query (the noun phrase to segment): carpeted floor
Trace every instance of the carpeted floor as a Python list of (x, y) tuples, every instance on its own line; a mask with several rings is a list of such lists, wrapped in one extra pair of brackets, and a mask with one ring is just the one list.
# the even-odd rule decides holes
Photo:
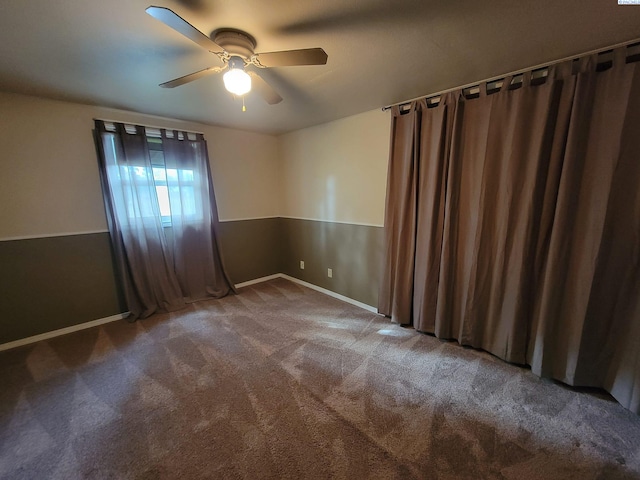
[(495, 479), (597, 479), (640, 478), (640, 419), (603, 394), (579, 391), (533, 376), (529, 370), (506, 364), (487, 354), (401, 328), (376, 315), (280, 278), (242, 289), (237, 296), (194, 304), (180, 312), (157, 316), (131, 324), (122, 321), (0, 353), (0, 479), (175, 479), (179, 478), (244, 479), (488, 478)]

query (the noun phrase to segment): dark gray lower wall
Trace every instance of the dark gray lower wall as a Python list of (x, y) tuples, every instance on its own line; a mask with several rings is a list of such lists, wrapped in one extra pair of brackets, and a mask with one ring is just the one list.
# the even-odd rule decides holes
[[(379, 281), (383, 248), (383, 228), (350, 224), (282, 218), (282, 226), (284, 247), (283, 252), (283, 273), (346, 296), (372, 306), (377, 306)], [(333, 279), (327, 276), (327, 268), (333, 269)], [(301, 270), (299, 266), (300, 259), (305, 262), (305, 269)]]
[[(109, 233), (100, 233), (6, 241), (0, 241), (0, 344), (91, 321), (116, 315), (127, 310), (114, 269)], [(220, 241), (226, 266), (232, 281), (237, 283), (281, 272), (282, 231), (279, 218), (229, 222), (220, 223)]]
[[(98, 233), (0, 242), (0, 344), (122, 313), (127, 310), (114, 272), (109, 233)], [(221, 222), (219, 231), (221, 247), (228, 272), (233, 282), (238, 283), (278, 273), (283, 273), (376, 307), (383, 235), (383, 228), (325, 222), (279, 218), (262, 219)], [(299, 260), (305, 260), (305, 270), (299, 270)], [(333, 278), (327, 278), (327, 268), (333, 268)]]
[(226, 268), (231, 279), (235, 284), (271, 275), (282, 272), (282, 250), (283, 244), (282, 237), (281, 218), (269, 218), (265, 219), (257, 219), (221, 222), (219, 226), (220, 244)]
[(88, 234), (0, 242), (0, 289), (2, 297), (0, 304), (0, 344), (89, 321), (107, 317), (123, 312), (126, 308), (120, 297), (115, 277), (108, 233)]

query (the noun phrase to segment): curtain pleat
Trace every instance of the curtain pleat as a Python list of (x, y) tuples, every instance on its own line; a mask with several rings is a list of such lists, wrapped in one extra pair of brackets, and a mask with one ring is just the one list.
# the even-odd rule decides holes
[(451, 134), (459, 100), (459, 94), (451, 93), (442, 97), (437, 107), (427, 108), (426, 102), (420, 102), (421, 129), (417, 133), (420, 147), (418, 157), (418, 170), (416, 175), (418, 184), (416, 229), (415, 264), (413, 276), (414, 291), (413, 302), (413, 316), (415, 330), (432, 333), (439, 329), (440, 325), (436, 326), (436, 316), (438, 287), (442, 249), (442, 241), (445, 217), (445, 203), (447, 171), (451, 144), (448, 140)]
[(412, 325), (412, 313), (411, 305), (413, 293), (413, 281), (415, 253), (417, 180), (415, 173), (417, 166), (415, 156), (416, 146), (416, 133), (419, 127), (419, 115), (416, 109), (416, 104), (412, 104), (408, 112), (403, 114), (398, 107), (394, 107), (392, 113), (392, 126), (391, 157), (389, 164), (387, 186), (387, 201), (385, 213), (385, 259), (379, 298), (378, 312), (391, 317), (395, 322), (405, 325)]
[(612, 66), (600, 67), (596, 55), (550, 67), (546, 81), (534, 85), (528, 72), (517, 86), (507, 77), (497, 93), (489, 92), (483, 83), (476, 98), (469, 98), (459, 91), (444, 97), (438, 107), (426, 108), (425, 101), (415, 102), (406, 116), (394, 110), (385, 225), (387, 254), (380, 294), (381, 312), (402, 324), (490, 352), (507, 361), (531, 366), (534, 373), (573, 385), (605, 387), (627, 408), (640, 413), (640, 172), (640, 77), (636, 63), (626, 63), (626, 48), (614, 50)]

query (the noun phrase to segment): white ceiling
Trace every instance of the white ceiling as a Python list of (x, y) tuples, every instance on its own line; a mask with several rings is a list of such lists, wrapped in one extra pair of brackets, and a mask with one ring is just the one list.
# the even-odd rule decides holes
[[(613, 0), (176, 0), (0, 0), (0, 90), (29, 94), (275, 134), (314, 125), (409, 99), (640, 37), (640, 6), (620, 6)], [(251, 33), (258, 41), (256, 52), (321, 47), (329, 54), (326, 66), (284, 67), (269, 69), (265, 76), (285, 100), (271, 107), (255, 94), (246, 96), (247, 112), (223, 88), (221, 75), (213, 75), (173, 89), (161, 89), (157, 84), (211, 66), (222, 65), (218, 58), (145, 13), (150, 4), (168, 7), (206, 34), (220, 27), (235, 27)]]

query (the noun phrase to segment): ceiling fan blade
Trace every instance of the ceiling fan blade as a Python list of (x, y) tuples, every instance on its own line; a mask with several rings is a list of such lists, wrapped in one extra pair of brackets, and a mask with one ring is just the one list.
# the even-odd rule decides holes
[(200, 71), (189, 74), (172, 80), (164, 83), (160, 84), (160, 87), (167, 88), (172, 88), (194, 81), (212, 73), (218, 73), (224, 70), (227, 67), (210, 67)]
[(284, 51), (261, 53), (256, 55), (257, 60), (261, 66), (266, 67), (295, 66), (302, 65), (323, 65), (327, 63), (328, 56), (322, 48), (305, 49)]
[(252, 79), (252, 88), (259, 93), (268, 104), (273, 105), (279, 103), (283, 100), (281, 96), (257, 73), (252, 71), (248, 72)]
[(170, 9), (164, 7), (150, 6), (145, 11), (150, 15), (204, 48), (212, 52), (224, 50), (208, 37)]

